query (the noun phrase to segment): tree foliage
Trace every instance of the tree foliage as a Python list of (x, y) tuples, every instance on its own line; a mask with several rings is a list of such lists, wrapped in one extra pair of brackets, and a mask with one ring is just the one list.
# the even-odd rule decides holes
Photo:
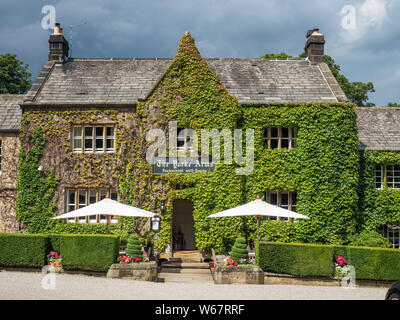
[(27, 71), (29, 66), (30, 65), (23, 65), (22, 61), (18, 59), (16, 55), (7, 53), (8, 54), (0, 54), (0, 94), (21, 94), (26, 93), (29, 89), (32, 83), (29, 79), (31, 77), (31, 73)]

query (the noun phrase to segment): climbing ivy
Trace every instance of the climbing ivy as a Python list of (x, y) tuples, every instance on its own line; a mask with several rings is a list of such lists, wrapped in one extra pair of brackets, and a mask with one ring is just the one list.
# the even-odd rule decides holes
[(29, 141), (31, 148), (27, 151), (21, 146), (19, 154), (19, 171), (17, 183), (18, 196), (16, 202), (17, 216), (20, 222), (27, 226), (29, 232), (40, 233), (46, 227), (49, 220), (53, 215), (56, 210), (56, 205), (52, 202), (55, 190), (60, 178), (56, 178), (51, 170), (47, 170), (43, 173), (38, 171), (39, 161), (43, 154), (43, 149), (48, 139), (44, 134), (44, 130), (40, 127), (36, 127), (29, 136)]
[(358, 219), (359, 224), (358, 229), (376, 230), (380, 226), (388, 224), (395, 225), (400, 223), (400, 190), (396, 189), (388, 188), (386, 180), (383, 183), (383, 189), (376, 189), (374, 183), (374, 171), (376, 166), (387, 165), (400, 165), (400, 153), (387, 151), (362, 151), (360, 157), (360, 174), (361, 180), (359, 192), (360, 192), (360, 202), (361, 214)]
[[(256, 221), (254, 217), (216, 218), (206, 218), (212, 213), (227, 209), (255, 199), (257, 195), (263, 196), (265, 191), (296, 191), (298, 196), (297, 210), (312, 219), (288, 225), (283, 222), (263, 222), (260, 232), (261, 236), (281, 241), (296, 241), (320, 243), (346, 243), (348, 236), (356, 233), (356, 224), (361, 215), (358, 209), (359, 193), (359, 160), (355, 105), (343, 103), (302, 103), (241, 105), (227, 90), (199, 53), (190, 34), (185, 34), (180, 42), (177, 54), (149, 96), (137, 104), (136, 113), (130, 116), (128, 111), (109, 110), (29, 111), (24, 114), (23, 139), (38, 127), (48, 141), (44, 141), (40, 152), (33, 161), (24, 160), (24, 150), (21, 154), (20, 165), (26, 163), (36, 170), (45, 145), (50, 141), (57, 141), (60, 148), (57, 152), (66, 154), (67, 170), (75, 172), (78, 185), (90, 186), (96, 183), (118, 187), (122, 201), (155, 212), (159, 212), (161, 200), (166, 200), (166, 208), (162, 215), (161, 230), (155, 248), (163, 251), (171, 241), (173, 208), (175, 199), (187, 199), (193, 202), (196, 244), (201, 251), (213, 248), (218, 252), (227, 252), (237, 237), (242, 236), (255, 239)], [(156, 175), (146, 160), (146, 152), (150, 143), (146, 141), (146, 133), (153, 128), (159, 128), (168, 133), (168, 121), (176, 121), (178, 126), (197, 130), (205, 128), (226, 129), (255, 129), (255, 162), (253, 171), (249, 176), (236, 175), (237, 164), (218, 164), (213, 172), (204, 173)], [(108, 116), (117, 126), (116, 155), (102, 155), (76, 154), (70, 151), (68, 136), (72, 123), (89, 123)], [(290, 150), (267, 150), (264, 146), (263, 132), (265, 127), (298, 127), (297, 147)], [(124, 226), (113, 226), (112, 232), (126, 236), (131, 232), (140, 233), (142, 243), (153, 242), (153, 232), (144, 232), (146, 220), (124, 221)], [(67, 232), (104, 233), (104, 226), (91, 225), (78, 227), (73, 224), (57, 225), (50, 230)], [(55, 211), (49, 194), (48, 206), (42, 206), (30, 214), (31, 220), (23, 220), (28, 224), (33, 221), (33, 216), (38, 215), (48, 219)], [(40, 189), (38, 185), (29, 186), (29, 177), (22, 172), (19, 178), (19, 188), (34, 193)], [(19, 206), (19, 217), (28, 216), (28, 201), (24, 200), (25, 207)], [(121, 118), (133, 116), (131, 123)], [(23, 147), (28, 148), (29, 142), (24, 140)]]

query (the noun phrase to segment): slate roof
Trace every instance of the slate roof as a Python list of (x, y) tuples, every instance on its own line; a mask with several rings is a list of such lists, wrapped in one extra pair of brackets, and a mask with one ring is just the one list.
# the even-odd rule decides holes
[[(166, 71), (172, 59), (94, 59), (72, 58), (63, 64), (48, 61), (27, 95), (26, 103), (49, 105), (54, 104), (134, 104), (148, 95)], [(219, 58), (215, 59), (205, 59), (211, 68), (217, 75), (230, 93), (238, 98), (240, 103), (297, 102), (334, 102), (347, 100), (326, 64), (313, 65), (307, 60), (277, 60)]]
[(359, 150), (383, 150), (400, 151), (400, 108), (374, 107), (372, 108), (356, 108), (358, 130), (359, 142)]
[(12, 131), (16, 132), (19, 130), (22, 113), (21, 109), (19, 105), (24, 100), (24, 95), (16, 94), (0, 94), (0, 132), (8, 132)]

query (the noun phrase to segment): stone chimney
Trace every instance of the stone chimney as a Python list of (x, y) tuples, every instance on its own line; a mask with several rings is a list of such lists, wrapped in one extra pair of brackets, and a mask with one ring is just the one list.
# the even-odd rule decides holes
[(323, 34), (319, 33), (319, 29), (315, 28), (313, 30), (309, 30), (307, 33), (307, 38), (304, 50), (305, 50), (305, 53), (309, 60), (312, 64), (317, 64), (323, 62), (324, 62), (324, 46), (325, 42)]
[(48, 60), (53, 60), (61, 62), (65, 62), (68, 57), (68, 52), (69, 48), (68, 41), (64, 38), (63, 33), (63, 29), (61, 28), (59, 23), (55, 23), (54, 32), (50, 36), (48, 41), (49, 43), (49, 53)]

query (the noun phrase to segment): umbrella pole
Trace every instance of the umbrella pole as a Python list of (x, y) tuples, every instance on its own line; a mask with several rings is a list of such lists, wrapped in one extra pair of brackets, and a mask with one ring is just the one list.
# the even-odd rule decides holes
[(109, 220), (110, 216), (109, 215), (105, 216), (107, 217), (106, 221), (107, 219), (107, 226), (106, 233), (108, 236), (109, 232)]
[(259, 234), (260, 220), (260, 216), (257, 215), (256, 217), (257, 223), (257, 241), (259, 241)]

